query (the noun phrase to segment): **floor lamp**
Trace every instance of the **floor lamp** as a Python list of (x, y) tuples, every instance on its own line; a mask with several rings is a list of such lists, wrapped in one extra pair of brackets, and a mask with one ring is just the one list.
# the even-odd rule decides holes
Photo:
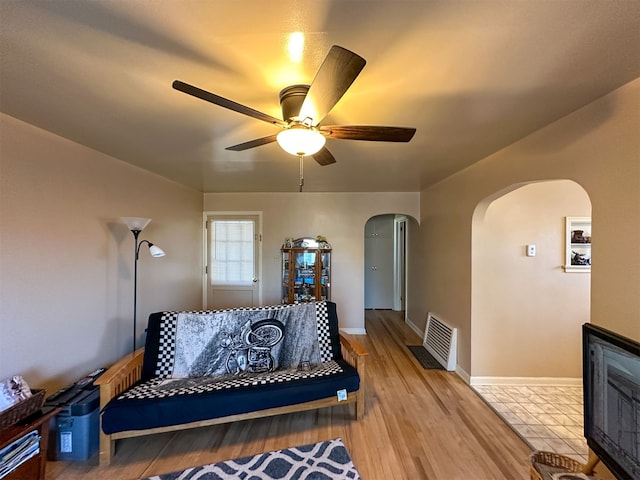
[(133, 318), (133, 350), (135, 353), (136, 347), (136, 330), (137, 308), (137, 270), (140, 248), (145, 242), (148, 246), (151, 257), (161, 257), (165, 256), (165, 252), (160, 248), (147, 240), (138, 241), (139, 234), (149, 223), (151, 219), (139, 217), (121, 217), (121, 220), (126, 224), (133, 235), (135, 240), (134, 251), (134, 273)]

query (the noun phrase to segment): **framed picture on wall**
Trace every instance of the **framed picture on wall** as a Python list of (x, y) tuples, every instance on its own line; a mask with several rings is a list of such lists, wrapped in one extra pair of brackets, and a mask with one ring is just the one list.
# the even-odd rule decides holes
[(565, 272), (591, 272), (591, 217), (565, 217), (565, 262), (564, 266)]

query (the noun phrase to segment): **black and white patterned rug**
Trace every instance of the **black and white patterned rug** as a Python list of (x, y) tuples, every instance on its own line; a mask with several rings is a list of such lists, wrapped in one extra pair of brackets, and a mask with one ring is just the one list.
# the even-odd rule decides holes
[(342, 440), (339, 438), (323, 442), (276, 451), (261, 454), (202, 466), (189, 468), (185, 470), (145, 478), (141, 480), (249, 480), (293, 479), (298, 480), (362, 480), (359, 475)]

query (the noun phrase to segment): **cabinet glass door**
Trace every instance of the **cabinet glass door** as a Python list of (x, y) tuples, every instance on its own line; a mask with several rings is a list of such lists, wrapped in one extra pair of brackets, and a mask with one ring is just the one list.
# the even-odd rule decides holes
[(282, 279), (282, 287), (281, 298), (283, 303), (288, 302), (290, 294), (289, 289), (289, 267), (290, 269), (289, 261), (290, 255), (289, 251), (282, 251), (282, 273), (281, 271)]
[(320, 284), (320, 300), (326, 300), (330, 299), (330, 252), (323, 252), (320, 256), (321, 263), (320, 268), (321, 275)]
[(316, 256), (315, 252), (304, 251), (304, 252), (294, 252), (294, 302), (304, 302), (316, 300), (316, 277), (315, 272)]

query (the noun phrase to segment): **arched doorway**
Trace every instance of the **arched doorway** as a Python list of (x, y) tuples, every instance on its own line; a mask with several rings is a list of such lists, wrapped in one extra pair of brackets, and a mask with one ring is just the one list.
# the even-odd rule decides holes
[[(580, 338), (575, 329), (590, 319), (590, 275), (586, 273), (568, 273), (564, 272), (565, 216), (591, 216), (591, 205), (588, 195), (580, 185), (570, 180), (557, 180), (515, 186), (481, 202), (473, 215), (472, 243), (472, 377), (560, 377), (575, 378), (581, 375)], [(530, 258), (526, 252), (526, 245), (536, 245), (536, 255)]]
[[(575, 182), (567, 180), (554, 180), (513, 186), (481, 201), (474, 213), (472, 227), (471, 383), (534, 448), (581, 456), (586, 453), (581, 427), (581, 324), (590, 321), (590, 272), (565, 272), (565, 217), (591, 217), (591, 202), (585, 190)], [(562, 405), (550, 404), (554, 398), (564, 400)], [(527, 246), (535, 246), (533, 255)], [(559, 423), (545, 425), (543, 421)]]
[(365, 309), (387, 309), (404, 312), (407, 300), (407, 285), (409, 256), (412, 235), (417, 232), (417, 224), (416, 220), (408, 216), (400, 214), (380, 214), (372, 217), (366, 222), (364, 231), (365, 279)]

